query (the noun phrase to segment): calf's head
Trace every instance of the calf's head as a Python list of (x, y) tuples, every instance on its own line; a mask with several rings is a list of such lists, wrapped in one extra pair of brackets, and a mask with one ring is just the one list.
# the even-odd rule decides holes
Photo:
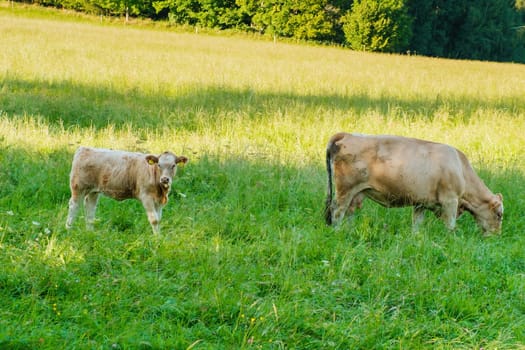
[(159, 177), (155, 179), (158, 184), (165, 189), (169, 189), (171, 185), (173, 177), (175, 176), (177, 168), (177, 164), (185, 163), (189, 160), (183, 156), (177, 156), (170, 152), (165, 152), (158, 156), (152, 155), (146, 155), (146, 160), (149, 165), (155, 167), (159, 170), (155, 172)]
[(477, 213), (476, 218), (479, 224), (483, 230), (486, 234), (490, 234), (494, 233), (498, 234), (501, 230), (504, 209), (503, 204), (503, 199), (502, 195), (498, 193), (499, 194), (494, 195), (485, 203), (479, 208)]

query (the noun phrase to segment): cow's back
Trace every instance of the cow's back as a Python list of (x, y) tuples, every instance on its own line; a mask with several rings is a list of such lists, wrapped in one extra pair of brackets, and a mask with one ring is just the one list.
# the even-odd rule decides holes
[(139, 154), (129, 152), (100, 149), (85, 147), (80, 147), (74, 155), (70, 177), (71, 189), (84, 192), (95, 191), (104, 193), (116, 199), (124, 199), (132, 197), (136, 191), (137, 175), (139, 171), (140, 163)]
[(460, 195), (464, 189), (463, 166), (456, 149), (447, 145), (417, 139), (386, 135), (374, 135), (344, 134), (336, 143), (338, 151), (334, 159), (336, 169), (338, 161), (344, 163), (347, 174), (354, 174), (360, 182), (366, 182), (366, 187), (370, 189), (369, 193), (372, 200), (375, 192), (380, 202), (387, 201), (378, 194), (386, 194), (388, 198), (402, 198), (401, 202), (433, 202), (438, 200), (441, 190), (452, 190)]

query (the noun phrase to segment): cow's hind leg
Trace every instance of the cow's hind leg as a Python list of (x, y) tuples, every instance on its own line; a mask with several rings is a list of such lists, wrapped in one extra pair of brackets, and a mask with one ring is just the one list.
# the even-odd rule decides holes
[(336, 197), (332, 204), (332, 223), (335, 227), (340, 226), (346, 214), (352, 215), (356, 208), (356, 206), (359, 207), (362, 201), (362, 197), (356, 198), (355, 202), (353, 197), (357, 195), (353, 191), (343, 192), (344, 193), (338, 192), (336, 193)]
[(346, 216), (351, 217), (353, 216), (357, 209), (361, 209), (362, 207), (362, 203), (366, 196), (362, 193), (358, 193), (360, 194), (355, 195), (352, 200), (346, 212)]
[(89, 230), (93, 230), (94, 226), (95, 217), (97, 202), (98, 204), (99, 193), (95, 192), (91, 192), (85, 197), (85, 201), (84, 203), (85, 207), (85, 211), (86, 227)]
[(70, 229), (78, 213), (79, 208), (82, 197), (75, 193), (72, 193), (72, 195), (69, 201), (69, 205), (68, 216), (66, 222), (66, 229)]

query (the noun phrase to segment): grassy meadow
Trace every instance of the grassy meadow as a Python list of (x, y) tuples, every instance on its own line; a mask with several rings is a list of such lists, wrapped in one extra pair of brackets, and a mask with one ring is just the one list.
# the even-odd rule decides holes
[[(129, 26), (0, 1), (0, 349), (521, 349), (525, 347), (525, 65), (361, 53), (339, 48), (267, 41), (247, 36), (197, 34), (144, 26)], [(353, 220), (337, 230), (325, 225), (323, 215), (326, 181), (324, 154), (328, 138), (337, 131), (398, 134), (448, 143), (464, 151), (489, 188), (504, 195), (505, 212), (502, 235), (484, 238), (470, 215), (459, 218), (457, 230), (448, 233), (441, 221), (429, 214), (420, 233), (411, 233), (411, 209), (386, 209), (367, 201)], [(117, 202), (103, 197), (99, 203), (95, 231), (86, 231), (82, 214), (71, 231), (64, 230), (69, 194), (68, 179), (72, 155), (79, 145), (158, 153), (168, 149), (191, 160), (178, 172), (161, 224), (161, 235), (153, 235), (141, 203), (134, 201)]]

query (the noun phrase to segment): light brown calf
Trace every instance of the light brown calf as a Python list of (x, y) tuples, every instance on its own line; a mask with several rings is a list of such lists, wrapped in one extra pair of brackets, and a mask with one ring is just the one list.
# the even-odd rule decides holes
[[(503, 211), (503, 200), (501, 194), (493, 194), (477, 175), (464, 154), (456, 148), (443, 144), (399, 136), (338, 133), (330, 138), (326, 152), (326, 163), (328, 175), (328, 190), (325, 215), (327, 224), (340, 224), (346, 214), (352, 215), (366, 197), (386, 207), (396, 207), (413, 206), (413, 229), (417, 230), (424, 217), (424, 210), (430, 210), (441, 218), (449, 229), (454, 229), (457, 217), (464, 211), (470, 212), (484, 232), (495, 233), (501, 230)], [(333, 198), (333, 187), (332, 180), (335, 184), (335, 198)]]
[(86, 224), (88, 229), (93, 229), (96, 208), (99, 196), (103, 194), (117, 200), (122, 200), (134, 198), (141, 201), (146, 211), (150, 223), (154, 232), (159, 233), (159, 224), (162, 214), (162, 209), (167, 203), (172, 181), (177, 169), (177, 164), (186, 163), (188, 159), (183, 156), (178, 156), (169, 152), (165, 152), (158, 156), (122, 151), (117, 151), (84, 147), (80, 147), (76, 152), (73, 159), (70, 177), (71, 198), (69, 202), (69, 211), (66, 226), (67, 230), (71, 227), (79, 209), (80, 203), (84, 200)]

